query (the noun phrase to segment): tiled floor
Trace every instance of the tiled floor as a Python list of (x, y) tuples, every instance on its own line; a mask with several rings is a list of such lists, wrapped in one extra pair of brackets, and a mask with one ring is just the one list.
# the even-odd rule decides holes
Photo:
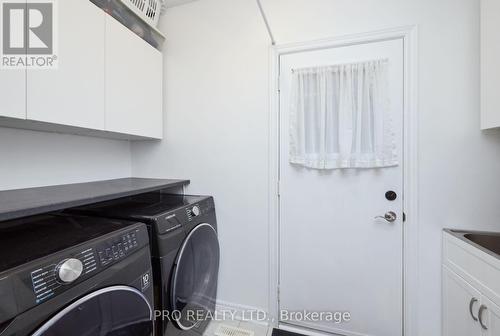
[(204, 336), (214, 336), (217, 329), (220, 324), (231, 326), (253, 331), (255, 336), (271, 336), (272, 332), (272, 329), (265, 325), (256, 323), (250, 321), (230, 320), (223, 321), (212, 321), (207, 329), (204, 334)]

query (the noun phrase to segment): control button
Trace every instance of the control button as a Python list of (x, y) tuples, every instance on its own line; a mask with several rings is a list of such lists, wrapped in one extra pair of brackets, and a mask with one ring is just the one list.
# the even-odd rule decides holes
[(57, 273), (59, 280), (65, 283), (69, 283), (73, 282), (80, 277), (83, 271), (83, 265), (81, 261), (77, 259), (72, 258), (64, 261), (59, 264), (57, 268)]
[(201, 211), (199, 207), (198, 206), (194, 206), (191, 211), (193, 215), (194, 217), (195, 215), (195, 217), (200, 215), (201, 213)]
[(119, 258), (119, 254), (116, 246), (112, 246), (112, 251), (113, 257), (115, 260)]
[(118, 248), (119, 256), (121, 257), (125, 256), (124, 249), (123, 251), (122, 243), (118, 243)]

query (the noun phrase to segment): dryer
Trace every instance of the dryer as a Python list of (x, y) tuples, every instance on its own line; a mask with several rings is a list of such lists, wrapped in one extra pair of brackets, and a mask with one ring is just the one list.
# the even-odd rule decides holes
[(175, 195), (159, 193), (149, 193), (70, 210), (75, 213), (111, 218), (118, 218), (139, 221), (147, 224), (151, 238), (153, 272), (155, 287), (155, 300), (157, 335), (178, 335), (178, 330), (202, 335), (215, 311), (218, 278), (220, 251), (217, 233), (217, 225), (214, 199), (209, 196)]
[(44, 215), (31, 218), (0, 223), (0, 334), (4, 336), (60, 336), (64, 335), (81, 336), (151, 336), (153, 331), (153, 290), (148, 233), (145, 224), (118, 220), (101, 219), (77, 216)]

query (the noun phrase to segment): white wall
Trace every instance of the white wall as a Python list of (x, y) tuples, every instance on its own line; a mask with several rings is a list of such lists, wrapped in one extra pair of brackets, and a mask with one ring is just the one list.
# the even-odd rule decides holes
[(23, 188), (57, 184), (74, 183), (126, 177), (131, 176), (131, 169), (130, 146), (129, 142), (70, 135), (57, 134), (5, 128), (0, 128), (0, 190)]
[(138, 143), (133, 145), (133, 174), (137, 176), (188, 178), (192, 181), (187, 193), (214, 194), (217, 206), (222, 255), (222, 264), (220, 272), (220, 299), (232, 303), (240, 303), (255, 307), (266, 308), (268, 280), (267, 195), (267, 178), (268, 76), (268, 40), (255, 3), (247, 0), (209, 1), (195, 2), (169, 10), (163, 19), (161, 28), (167, 35), (165, 58), (165, 140), (160, 143)]
[[(165, 118), (166, 140), (161, 143), (133, 145), (133, 173), (140, 176), (183, 177), (193, 179), (189, 192), (215, 194), (218, 207), (223, 254), (220, 293), (221, 300), (257, 307), (266, 307), (268, 288), (267, 228), (268, 130), (268, 40), (253, 0), (203, 0), (169, 10), (161, 27), (168, 37), (166, 48)], [(278, 43), (296, 42), (415, 24), (419, 25), (420, 185), (420, 230), (419, 329), (419, 336), (440, 335), (440, 298), (441, 228), (446, 227), (500, 230), (500, 136), (498, 132), (480, 133), (479, 128), (479, 4), (476, 0), (262, 0)]]

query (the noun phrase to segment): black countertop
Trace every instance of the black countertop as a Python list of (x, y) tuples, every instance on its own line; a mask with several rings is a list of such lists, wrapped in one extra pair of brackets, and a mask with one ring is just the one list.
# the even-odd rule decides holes
[(190, 184), (189, 180), (154, 179), (136, 178), (124, 178), (120, 179), (93, 182), (41, 187), (34, 188), (0, 191), (0, 221), (4, 221), (19, 218), (51, 212), (84, 205), (155, 191), (172, 188), (180, 187)]

